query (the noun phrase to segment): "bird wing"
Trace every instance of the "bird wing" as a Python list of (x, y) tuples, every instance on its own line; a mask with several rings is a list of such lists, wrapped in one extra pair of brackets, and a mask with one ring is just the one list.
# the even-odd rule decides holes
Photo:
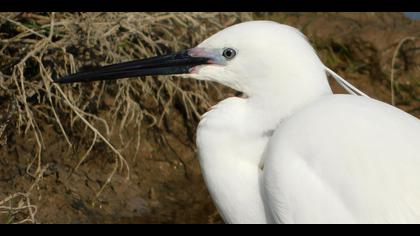
[(392, 106), (369, 98), (347, 95), (330, 95), (301, 110), (280, 124), (267, 146), (265, 151), (262, 183), (264, 203), (276, 222), (283, 223), (420, 223), (420, 120)]

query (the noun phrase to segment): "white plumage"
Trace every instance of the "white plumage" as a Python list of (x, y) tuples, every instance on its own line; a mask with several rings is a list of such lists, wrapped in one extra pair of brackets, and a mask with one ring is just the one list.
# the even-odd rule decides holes
[(264, 189), (267, 195), (266, 201), (276, 222), (299, 223), (420, 223), (420, 148), (420, 122), (415, 118), (391, 106), (375, 100), (348, 95), (333, 95), (324, 97), (298, 112), (281, 123), (267, 146), (263, 181)]
[(367, 97), (348, 95), (333, 95), (327, 81), (324, 66), (302, 34), (292, 27), (265, 21), (243, 23), (230, 27), (214, 35), (198, 46), (208, 52), (226, 48), (234, 48), (238, 54), (223, 65), (198, 66), (190, 77), (219, 82), (245, 93), (248, 98), (229, 98), (219, 103), (204, 115), (197, 132), (197, 143), (199, 150), (200, 162), (205, 180), (213, 199), (223, 218), (228, 223), (420, 223), (420, 123), (418, 119), (394, 107)]
[[(269, 21), (252, 21), (232, 26), (213, 35), (195, 48), (177, 53), (102, 67), (91, 72), (81, 72), (58, 79), (57, 83), (87, 82), (137, 76), (165, 74), (182, 74), (191, 78), (218, 82), (244, 93), (246, 98), (229, 98), (219, 103), (204, 115), (197, 132), (199, 159), (206, 184), (219, 211), (226, 223), (420, 223), (420, 123), (418, 119), (396, 108), (368, 97), (325, 66), (302, 34), (294, 28)], [(351, 95), (333, 95), (325, 73), (330, 73)]]

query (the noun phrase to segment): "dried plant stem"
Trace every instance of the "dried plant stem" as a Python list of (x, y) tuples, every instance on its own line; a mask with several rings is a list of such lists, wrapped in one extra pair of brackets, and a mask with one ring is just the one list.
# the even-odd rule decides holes
[(394, 86), (395, 80), (395, 66), (396, 60), (398, 56), (400, 49), (405, 42), (410, 41), (414, 41), (418, 39), (419, 38), (413, 37), (405, 37), (399, 42), (395, 50), (392, 58), (391, 67), (391, 76), (390, 80), (391, 92), (391, 103), (394, 107), (395, 105), (395, 90)]

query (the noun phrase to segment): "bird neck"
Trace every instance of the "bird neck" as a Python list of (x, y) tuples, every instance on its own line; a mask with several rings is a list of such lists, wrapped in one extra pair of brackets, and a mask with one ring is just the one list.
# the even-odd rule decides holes
[(282, 121), (304, 107), (314, 102), (323, 96), (333, 94), (326, 78), (318, 78), (318, 83), (314, 84), (310, 82), (303, 83), (295, 82), (296, 83), (290, 82), (286, 85), (282, 86), (283, 85), (271, 88), (267, 88), (263, 93), (253, 94), (247, 99), (247, 104), (249, 112), (247, 115), (249, 116), (248, 120), (253, 120), (258, 123), (261, 131), (262, 132), (275, 129)]
[(315, 101), (324, 95), (332, 94), (325, 77), (325, 84), (314, 86), (310, 83), (302, 85), (298, 83), (290, 84), (285, 90), (281, 85), (277, 89), (267, 88), (264, 93), (253, 94), (246, 99), (238, 98), (229, 98), (219, 103), (203, 116), (197, 131), (197, 142), (199, 153), (199, 158), (204, 178), (214, 201), (226, 222), (259, 223), (266, 223), (272, 221), (265, 208), (260, 191), (260, 180), (262, 159), (265, 148), (275, 130), (281, 121), (299, 110)]
[[(278, 94), (278, 98), (272, 93), (273, 97), (265, 96), (254, 96), (247, 99), (235, 98), (229, 98), (219, 103), (204, 115), (197, 132), (197, 141), (200, 164), (205, 182), (214, 201), (222, 216), (226, 222), (259, 223), (266, 223), (272, 221), (265, 208), (260, 190), (261, 161), (265, 148), (278, 124), (297, 110), (319, 98), (324, 94), (328, 94), (328, 90), (322, 91), (320, 91), (304, 98), (293, 96), (281, 103), (283, 93)], [(292, 92), (289, 96), (294, 95)]]
[(204, 179), (215, 204), (226, 223), (265, 223), (269, 222), (259, 190), (259, 172), (258, 163), (268, 139), (268, 137), (258, 135), (259, 128), (250, 123), (248, 113), (250, 112), (246, 99), (233, 97), (220, 102), (204, 115), (199, 125), (197, 132), (197, 143), (199, 154), (199, 159)]

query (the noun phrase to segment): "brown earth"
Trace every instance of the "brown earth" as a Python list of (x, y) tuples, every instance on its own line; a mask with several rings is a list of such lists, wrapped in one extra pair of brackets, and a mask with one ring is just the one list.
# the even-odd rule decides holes
[[(187, 81), (174, 80), (176, 85), (182, 89), (164, 103), (152, 96), (160, 92), (149, 93), (145, 90), (141, 92), (142, 96), (130, 95), (136, 104), (140, 104), (144, 116), (139, 125), (135, 122), (124, 122), (126, 114), (132, 115), (131, 111), (112, 113), (118, 87), (123, 85), (110, 82), (92, 86), (87, 85), (81, 89), (68, 87), (66, 92), (90, 91), (102, 85), (105, 91), (90, 98), (86, 95), (77, 105), (89, 113), (105, 119), (111, 126), (108, 138), (117, 148), (126, 160), (130, 169), (130, 179), (126, 180), (127, 170), (117, 171), (102, 193), (95, 198), (117, 162), (115, 153), (89, 129), (72, 113), (57, 105), (57, 112), (72, 145), (70, 149), (57, 122), (40, 112), (35, 114), (38, 129), (43, 141), (42, 156), (38, 171), (32, 171), (36, 167), (37, 143), (36, 135), (20, 123), (20, 111), (25, 111), (23, 103), (15, 102), (10, 87), (0, 87), (0, 200), (0, 223), (10, 223), (22, 221), (45, 223), (222, 223), (204, 185), (196, 157), (195, 132), (199, 119), (191, 109), (196, 108), (198, 113), (202, 113), (209, 107), (225, 97), (234, 95), (233, 91), (219, 86), (202, 84), (192, 85)], [(392, 58), (399, 43), (406, 37), (420, 37), (420, 21), (411, 21), (399, 13), (276, 13), (264, 14), (253, 14), (254, 19), (271, 19), (300, 28), (315, 46), (324, 63), (369, 95), (385, 102), (391, 103), (390, 82)], [(420, 118), (420, 40), (403, 42), (394, 64), (396, 105)], [(38, 107), (50, 105), (41, 99), (45, 94), (30, 96), (32, 92), (28, 90), (29, 109), (35, 112)], [(0, 82), (10, 80), (11, 71), (6, 68), (15, 64), (0, 63)], [(207, 99), (192, 96), (193, 107), (185, 105), (184, 93), (210, 93)], [(0, 21), (0, 40), (10, 39), (15, 35), (8, 35), (5, 21)], [(231, 15), (219, 17), (219, 22), (230, 24), (238, 20)], [(11, 49), (2, 41), (2, 56), (13, 58), (13, 52), (4, 52)], [(106, 128), (97, 120), (90, 119), (101, 133), (106, 133)], [(94, 146), (76, 171), (75, 168), (94, 140)], [(185, 48), (194, 46), (200, 38), (186, 42)], [(208, 29), (207, 35), (216, 32), (222, 25)], [(167, 83), (164, 76), (154, 86), (158, 87)], [(31, 77), (35, 84), (39, 79), (38, 72)], [(105, 56), (96, 58), (96, 63), (103, 63)], [(334, 91), (343, 92), (333, 81)], [(78, 67), (82, 66), (85, 61), (79, 58)], [(83, 19), (88, 19), (99, 16), (85, 15)], [(43, 18), (32, 14), (29, 18)], [(51, 114), (51, 110), (41, 110), (47, 114)], [(166, 88), (163, 95), (172, 91)], [(24, 21), (24, 17), (12, 19)], [(91, 104), (89, 100), (97, 102)]]

